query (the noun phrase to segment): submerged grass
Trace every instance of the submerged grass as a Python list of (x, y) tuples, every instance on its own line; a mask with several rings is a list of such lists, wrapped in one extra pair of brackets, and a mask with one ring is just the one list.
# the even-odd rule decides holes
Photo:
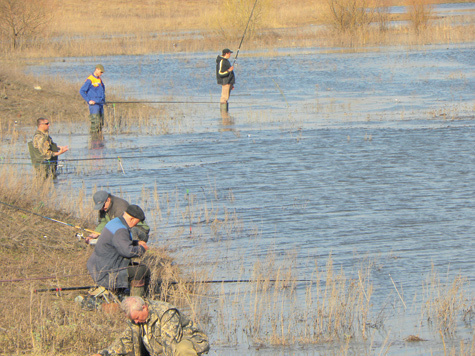
[[(188, 235), (188, 227), (193, 229), (193, 240), (211, 238), (224, 244), (242, 233), (242, 224), (237, 213), (225, 205), (235, 199), (231, 191), (221, 200), (211, 182), (205, 195), (185, 194), (178, 191), (166, 192), (142, 190), (141, 205), (151, 212), (151, 222), (163, 245), (148, 252), (146, 261), (153, 270), (152, 282), (155, 297), (177, 304), (210, 333), (214, 344), (236, 345), (247, 344), (252, 348), (336, 344), (328, 354), (344, 355), (363, 344), (360, 354), (374, 354), (374, 332), (386, 333), (380, 311), (374, 312), (372, 303), (373, 287), (371, 280), (372, 262), (365, 261), (356, 271), (347, 271), (333, 266), (331, 255), (324, 267), (315, 260), (315, 270), (309, 281), (300, 282), (296, 267), (296, 256), (291, 253), (281, 262), (272, 252), (249, 267), (244, 260), (236, 270), (236, 279), (251, 277), (253, 283), (207, 284), (199, 282), (214, 280), (219, 273), (219, 261), (174, 261), (166, 241)], [(88, 285), (92, 282), (85, 268), (91, 250), (75, 237), (76, 230), (0, 205), (4, 223), (0, 239), (0, 264), (4, 280), (22, 279), (17, 282), (0, 282), (3, 291), (0, 300), (10, 308), (0, 318), (0, 353), (7, 355), (23, 354), (38, 355), (79, 355), (90, 354), (107, 345), (124, 326), (121, 314), (100, 311), (86, 312), (72, 301), (77, 293), (33, 293), (35, 288)], [(0, 69), (0, 94), (6, 96), (0, 109), (0, 134), (3, 140), (29, 140), (38, 116), (69, 124), (71, 134), (80, 121), (87, 125), (87, 110), (75, 87), (57, 80), (49, 81), (25, 76), (13, 66)], [(152, 2), (161, 8), (141, 23), (130, 21), (130, 7), (119, 1), (122, 21), (104, 21), (97, 27), (71, 23), (71, 33), (52, 50), (65, 55), (77, 55), (150, 51), (185, 51), (228, 46), (229, 38), (227, 43), (216, 41), (212, 30), (206, 41), (162, 39), (153, 34), (135, 34), (127, 38), (115, 38), (101, 49), (93, 35), (108, 36), (113, 23), (145, 27), (154, 21), (154, 16), (163, 16), (163, 28), (169, 31), (182, 30), (182, 26), (174, 22), (177, 5)], [(51, 181), (37, 181), (23, 170), (9, 166), (0, 171), (0, 200), (37, 213), (88, 228), (94, 227), (95, 213), (90, 205), (91, 195), (85, 188), (58, 192)], [(472, 325), (474, 316), (475, 300), (466, 294), (467, 281), (460, 277), (442, 283), (434, 270), (422, 286), (426, 297), (422, 314), (434, 332), (441, 331), (440, 340), (449, 355), (474, 355), (475, 338), (458, 342), (456, 332), (461, 324)], [(397, 37), (409, 44), (433, 39), (401, 27), (397, 32), (366, 32), (357, 38), (338, 36), (331, 40), (319, 29), (304, 31), (265, 29), (248, 43), (250, 48), (261, 46), (263, 39), (271, 46), (353, 45), (357, 43), (393, 43)], [(136, 132), (137, 128), (158, 134), (169, 133), (181, 123), (159, 108), (138, 105), (109, 109), (107, 126), (113, 133)], [(433, 27), (443, 41), (461, 41), (471, 36), (467, 26), (448, 21), (443, 28)], [(292, 14), (293, 8), (282, 7), (274, 25), (293, 22), (283, 17), (287, 13)], [(60, 11), (70, 14), (77, 10), (74, 0), (63, 1)], [(36, 54), (31, 48), (21, 54), (28, 56), (42, 56), (49, 52), (38, 46)], [(391, 339), (389, 333), (378, 354), (389, 354)], [(108, 2), (102, 2), (98, 14), (118, 19), (108, 12)], [(89, 33), (91, 40), (74, 37), (79, 28)], [(85, 162), (80, 174), (96, 169), (93, 162)], [(308, 10), (315, 6), (310, 0), (299, 3)], [(313, 23), (311, 10), (303, 24)], [(201, 3), (192, 1), (190, 12), (199, 7)], [(133, 11), (144, 12), (138, 3)], [(66, 15), (61, 21), (72, 21)], [(128, 200), (127, 192), (119, 192)], [(251, 234), (259, 235), (257, 227)], [(160, 279), (162, 288), (156, 288)], [(197, 22), (197, 29), (204, 24)]]
[[(185, 194), (179, 191), (164, 193), (143, 189), (139, 202), (153, 213), (150, 218), (153, 234), (159, 233), (159, 246), (148, 251), (144, 260), (152, 268), (152, 296), (178, 304), (209, 333), (214, 345), (249, 345), (252, 349), (290, 347), (304, 348), (313, 345), (333, 345), (329, 354), (350, 354), (354, 349), (361, 355), (372, 355), (376, 350), (387, 355), (393, 342), (379, 311), (374, 312), (372, 273), (377, 264), (363, 257), (357, 269), (349, 271), (334, 266), (331, 255), (323, 267), (316, 259), (314, 273), (307, 279), (301, 280), (296, 269), (297, 255), (291, 252), (283, 259), (270, 250), (263, 258), (255, 258), (252, 267), (243, 259), (236, 269), (235, 280), (250, 279), (248, 283), (228, 283), (219, 280), (220, 257), (209, 260), (206, 241), (211, 238), (224, 244), (240, 235), (241, 223), (237, 214), (226, 209), (226, 202), (235, 199), (231, 192), (221, 197), (210, 182), (204, 194)], [(35, 288), (90, 285), (91, 281), (85, 266), (92, 250), (75, 237), (76, 230), (5, 206), (0, 206), (5, 225), (0, 236), (0, 254), (4, 280), (20, 280), (16, 282), (0, 282), (3, 292), (0, 299), (10, 309), (0, 317), (0, 354), (79, 355), (90, 354), (107, 345), (124, 326), (120, 313), (109, 313), (100, 310), (93, 312), (83, 310), (72, 300), (80, 292), (46, 293), (33, 293)], [(37, 182), (32, 176), (11, 168), (0, 172), (0, 200), (36, 213), (87, 228), (93, 228), (95, 215), (90, 202), (91, 192), (79, 189), (59, 193), (50, 181)], [(456, 331), (461, 323), (468, 325), (474, 320), (475, 301), (466, 295), (467, 281), (458, 277), (443, 284), (433, 271), (423, 286), (426, 297), (423, 314), (429, 320), (428, 327), (440, 335), (448, 354), (469, 355), (473, 350), (473, 340), (457, 342)], [(198, 249), (185, 260), (176, 261), (171, 255), (167, 241), (188, 235), (190, 220), (194, 223), (192, 238)], [(384, 334), (387, 338), (383, 344), (373, 345), (376, 335)], [(127, 192), (118, 192), (127, 199)], [(200, 240), (204, 251), (199, 251)]]

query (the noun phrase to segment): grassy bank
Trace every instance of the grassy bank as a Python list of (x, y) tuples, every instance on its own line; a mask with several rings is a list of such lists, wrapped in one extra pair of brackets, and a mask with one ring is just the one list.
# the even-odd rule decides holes
[[(254, 0), (229, 0), (219, 3), (213, 0), (197, 1), (182, 0), (174, 1), (140, 1), (132, 3), (121, 0), (100, 3), (92, 9), (79, 0), (31, 0), (48, 6), (44, 16), (44, 24), (32, 33), (24, 35), (24, 39), (19, 38), (14, 51), (6, 37), (1, 48), (4, 58), (15, 57), (32, 58), (176, 52), (215, 51), (225, 47), (236, 48), (246, 28), (253, 5)], [(303, 0), (292, 2), (280, 0), (259, 0), (246, 32), (245, 47), (246, 51), (271, 49), (278, 47), (351, 47), (389, 45), (411, 45), (433, 43), (448, 43), (471, 42), (475, 37), (473, 13), (460, 14), (438, 17), (431, 10), (431, 6), (440, 2), (436, 0), (381, 1), (351, 0)], [(399, 14), (391, 14), (388, 10), (390, 6), (405, 6), (407, 10)]]
[[(155, 297), (169, 300), (183, 308), (213, 336), (213, 341), (228, 346), (248, 343), (250, 348), (277, 347), (279, 352), (297, 345), (311, 349), (317, 345), (335, 345), (329, 355), (366, 354), (391, 354), (391, 337), (388, 332), (385, 310), (373, 310), (372, 270), (379, 268), (374, 261), (364, 261), (355, 278), (349, 277), (354, 271), (344, 271), (332, 265), (331, 260), (324, 266), (316, 266), (311, 282), (297, 291), (298, 278), (295, 266), (295, 256), (289, 255), (283, 266), (275, 263), (275, 256), (270, 253), (267, 257), (236, 270), (236, 279), (245, 270), (252, 271), (252, 278), (256, 283), (238, 284), (227, 287), (223, 284), (211, 290), (200, 284), (192, 285), (181, 283), (173, 289), (163, 289)], [(92, 281), (86, 269), (86, 262), (92, 250), (76, 237), (78, 230), (2, 204), (0, 208), (5, 223), (0, 236), (0, 252), (2, 275), (2, 300), (5, 311), (0, 318), (0, 355), (82, 355), (91, 354), (111, 341), (124, 326), (121, 314), (102, 311), (85, 311), (73, 301), (78, 292), (52, 293), (35, 293), (34, 289), (91, 285)], [(163, 17), (163, 29), (168, 31), (201, 30), (206, 24), (198, 19), (182, 24), (190, 16), (210, 17), (198, 1), (167, 3), (156, 1), (131, 2), (119, 1), (99, 3), (97, 13), (101, 21), (92, 21), (91, 10), (72, 0), (65, 0), (57, 10), (65, 12), (62, 21), (48, 39), (52, 41), (57, 36), (66, 36), (61, 43), (51, 47), (34, 46), (22, 49), (18, 53), (25, 56), (108, 54), (119, 53), (147, 53), (151, 51), (188, 51), (221, 48), (240, 39), (235, 34), (225, 40), (211, 26), (206, 30), (209, 35), (204, 42), (189, 39), (179, 40), (149, 34), (157, 29), (156, 16)], [(0, 113), (2, 139), (11, 140), (16, 138), (18, 125), (34, 128), (34, 121), (39, 116), (46, 116), (54, 122), (74, 123), (87, 121), (87, 109), (76, 87), (57, 79), (38, 79), (24, 75), (9, 62), (0, 71), (2, 102)], [(466, 295), (467, 282), (463, 277), (447, 281), (432, 270), (428, 276), (421, 276), (421, 304), (419, 325), (431, 327), (437, 342), (447, 345), (445, 355), (475, 355), (475, 338), (457, 340), (457, 333), (463, 325), (472, 325), (475, 317), (475, 302), (472, 295)], [(95, 217), (89, 192), (79, 189), (59, 193), (50, 182), (38, 182), (23, 171), (3, 166), (0, 175), (0, 201), (25, 210), (87, 228), (93, 228)], [(250, 48), (257, 48), (265, 41), (270, 46), (352, 43), (353, 35), (333, 40), (328, 32), (302, 32), (290, 28), (299, 24), (313, 24), (314, 2), (302, 0), (300, 9), (290, 9), (282, 5), (273, 28), (264, 28), (248, 42)], [(200, 221), (212, 231), (228, 231), (233, 235), (239, 218), (235, 216), (220, 220), (215, 217), (219, 208), (210, 203), (205, 211), (172, 210), (179, 205), (171, 195), (166, 197), (168, 205), (162, 204), (158, 194), (144, 192), (142, 197), (156, 214), (159, 225), (161, 212)], [(199, 271), (178, 268), (173, 262), (181, 266), (186, 261), (173, 261), (165, 247), (148, 252), (155, 279), (174, 280), (213, 280), (217, 266), (207, 260), (194, 263), (205, 267)], [(152, 108), (137, 106), (116, 115), (130, 118), (136, 115), (144, 118), (139, 124), (147, 127), (147, 118), (167, 114)], [(401, 291), (396, 285), (389, 303), (396, 312), (404, 313), (403, 304), (412, 302), (398, 295)], [(450, 36), (449, 41), (463, 40), (463, 35), (473, 36), (473, 32), (450, 32), (454, 28), (448, 27), (440, 36)], [(375, 353), (371, 337), (378, 333), (386, 335), (387, 340)], [(407, 28), (399, 34), (403, 40), (411, 38), (417, 43), (422, 40)], [(396, 343), (423, 341), (408, 331), (407, 339)], [(300, 11), (300, 20), (278, 19)], [(130, 31), (138, 31), (128, 38), (114, 38)], [(196, 206), (190, 203), (187, 209), (195, 209), (206, 204), (196, 201)], [(152, 3), (161, 10), (154, 13), (147, 8)], [(145, 14), (145, 21), (131, 21)], [(359, 353), (358, 345), (362, 345), (366, 352)], [(394, 42), (387, 33), (388, 44)], [(209, 1), (211, 9), (217, 4)], [(408, 330), (419, 329), (409, 325)]]
[[(219, 265), (214, 261), (204, 260), (189, 262), (172, 260), (165, 246), (147, 251), (145, 262), (152, 268), (152, 285), (159, 278), (164, 280), (163, 288), (154, 292), (154, 298), (168, 300), (178, 305), (211, 335), (212, 349), (248, 346), (253, 349), (268, 348), (295, 350), (331, 345), (326, 355), (375, 355), (391, 355), (394, 343), (411, 342), (420, 343), (425, 340), (410, 331), (428, 328), (433, 336), (427, 353), (443, 343), (446, 355), (470, 356), (475, 352), (475, 337), (460, 340), (458, 335), (474, 321), (475, 300), (467, 292), (469, 282), (463, 277), (450, 278), (442, 276), (432, 269), (427, 276), (422, 276), (419, 296), (413, 301), (406, 299), (399, 284), (387, 292), (387, 307), (376, 311), (373, 304), (372, 273), (386, 262), (364, 258), (351, 272), (334, 266), (330, 255), (325, 266), (315, 265), (315, 271), (308, 280), (299, 280), (296, 267), (296, 256), (290, 252), (283, 262), (276, 263), (276, 257), (272, 252), (250, 264), (246, 261), (237, 269), (235, 279), (240, 280), (244, 271), (249, 270), (252, 283), (217, 284), (213, 287), (199, 282), (213, 280)], [(93, 284), (85, 265), (93, 250), (76, 237), (77, 229), (51, 221), (26, 211), (87, 228), (93, 228), (95, 213), (87, 202), (91, 198), (81, 190), (59, 194), (50, 182), (37, 182), (31, 176), (12, 169), (0, 171), (0, 201), (10, 205), (0, 204), (0, 211), (5, 221), (0, 237), (1, 299), (6, 311), (0, 316), (0, 355), (88, 355), (109, 344), (125, 326), (121, 313), (104, 309), (93, 311), (84, 310), (73, 300), (81, 291), (35, 293), (35, 289), (84, 286)], [(416, 326), (408, 324), (405, 340), (394, 340), (386, 313), (404, 313), (415, 308), (420, 316)], [(195, 201), (188, 207), (193, 215), (209, 216), (204, 223), (212, 229), (232, 230), (233, 218), (218, 220), (197, 210), (202, 203)], [(149, 194), (152, 206), (160, 206), (159, 198)], [(170, 199), (168, 210), (181, 205)], [(384, 342), (373, 344), (374, 340), (384, 334)], [(186, 217), (187, 211), (170, 211)], [(170, 281), (181, 281), (171, 289)], [(198, 281), (190, 284), (182, 281)]]
[[(11, 168), (0, 171), (0, 212), (5, 220), (0, 237), (0, 266), (2, 273), (0, 300), (5, 309), (0, 318), (0, 355), (28, 354), (33, 355), (82, 355), (94, 353), (98, 348), (106, 346), (125, 325), (121, 312), (110, 312), (104, 309), (88, 312), (73, 300), (79, 294), (85, 295), (86, 291), (56, 292), (35, 292), (35, 289), (89, 286), (94, 284), (86, 268), (86, 263), (93, 250), (77, 234), (86, 232), (68, 225), (93, 229), (96, 211), (77, 208), (85, 205), (83, 199), (91, 199), (80, 193), (59, 197), (51, 181), (36, 180), (30, 175)], [(181, 283), (171, 286), (167, 282), (187, 279), (173, 263), (165, 249), (151, 248), (144, 259), (152, 271), (152, 297), (167, 300), (190, 310), (196, 310), (193, 300), (188, 297), (193, 293), (204, 293), (204, 289)], [(163, 279), (162, 289), (157, 287), (157, 279)], [(192, 313), (191, 317), (199, 318)]]
[[(13, 61), (7, 61), (5, 66), (0, 67), (0, 98), (1, 102), (0, 109), (0, 137), (9, 137), (15, 140), (19, 139), (25, 142), (30, 141), (36, 128), (36, 119), (40, 117), (46, 117), (54, 123), (68, 123), (72, 133), (79, 133), (78, 124), (82, 124), (87, 128), (89, 124), (89, 113), (88, 106), (80, 95), (78, 86), (67, 82), (59, 78), (35, 77), (31, 75), (26, 75), (23, 71), (23, 66)], [(166, 111), (161, 108), (142, 104), (129, 104), (131, 105), (106, 106), (106, 125), (108, 132), (121, 132), (129, 130), (129, 125), (133, 123), (134, 129), (147, 127), (147, 131), (154, 134), (161, 134), (169, 132), (170, 122), (175, 119), (169, 117)], [(117, 96), (107, 94), (107, 101), (120, 100)], [(153, 119), (156, 127), (151, 129), (148, 122)], [(31, 129), (28, 131), (20, 129), (25, 127)]]

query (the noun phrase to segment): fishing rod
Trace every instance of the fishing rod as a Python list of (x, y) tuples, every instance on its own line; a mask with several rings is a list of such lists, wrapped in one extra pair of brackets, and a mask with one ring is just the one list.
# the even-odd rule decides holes
[[(174, 285), (181, 283), (189, 284), (194, 283), (198, 284), (225, 283), (252, 283), (268, 281), (269, 282), (279, 282), (277, 281), (286, 282), (311, 282), (313, 281), (304, 279), (294, 280), (278, 280), (274, 279), (266, 280), (256, 280), (245, 279), (241, 280), (220, 280), (198, 281), (180, 281), (182, 282), (174, 281), (168, 281), (167, 284)], [(34, 291), (35, 293), (40, 292), (55, 292), (77, 290), (82, 290), (94, 288), (97, 288), (97, 286), (80, 286), (78, 287), (61, 287), (53, 288), (35, 289)]]
[[(201, 102), (193, 101), (149, 101), (143, 100), (145, 101), (111, 101), (106, 103), (105, 105), (110, 104), (216, 104), (216, 102), (208, 101), (199, 101)], [(239, 102), (242, 104), (249, 104), (249, 102)], [(240, 95), (234, 95), (237, 96), (249, 96), (247, 95), (242, 94)], [(236, 57), (237, 59), (237, 54)]]
[[(214, 284), (241, 283), (248, 283), (269, 282), (274, 282), (272, 283), (279, 282), (313, 282), (315, 281), (305, 279), (287, 280), (270, 279), (262, 280), (254, 279), (256, 280), (250, 279), (231, 279), (227, 280), (214, 280), (192, 281), (168, 281), (165, 283), (169, 284), (173, 284), (173, 285), (181, 283), (190, 284)], [(162, 284), (162, 282), (159, 283)]]
[(185, 101), (110, 101), (105, 103), (108, 104), (215, 104), (215, 102), (211, 102), (205, 101), (201, 102)]
[(62, 291), (79, 290), (83, 290), (88, 289), (95, 288), (98, 286), (82, 286), (78, 287), (64, 287), (52, 288), (36, 289), (33, 291), (34, 293), (45, 292), (58, 292)]
[[(56, 275), (52, 276), (37, 277), (27, 278), (18, 278), (14, 279), (0, 280), (0, 283), (19, 282), (31, 281), (40, 280), (54, 279), (67, 278), (85, 276), (90, 274), (86, 273), (80, 273), (78, 274), (66, 275), (60, 276)], [(128, 266), (124, 267), (101, 271), (104, 272), (117, 272), (128, 268)]]
[(41, 215), (37, 213), (26, 210), (16, 206), (5, 203), (0, 201), (0, 203), (13, 209), (19, 210), (45, 219), (55, 222), (72, 227), (78, 229), (91, 233), (96, 233), (95, 231), (84, 228), (55, 219)]
[[(92, 160), (96, 161), (101, 160), (115, 160), (120, 158), (121, 159), (136, 159), (141, 158), (139, 159), (146, 158), (161, 158), (180, 157), (184, 155), (179, 154), (175, 154), (173, 155), (153, 155), (135, 156), (131, 156), (109, 157), (103, 157), (97, 158), (99, 157), (89, 158), (80, 158), (74, 159), (76, 158), (68, 159), (62, 159), (61, 162), (86, 161), (88, 161)], [(191, 155), (187, 155), (187, 157), (192, 156), (199, 156), (199, 154), (189, 154)]]
[(244, 39), (246, 33), (251, 19), (255, 8), (258, 0), (256, 0), (253, 7), (250, 15), (245, 29), (239, 45), (238, 49), (236, 53), (236, 55), (233, 62), (233, 67), (235, 63), (239, 54), (240, 49)]

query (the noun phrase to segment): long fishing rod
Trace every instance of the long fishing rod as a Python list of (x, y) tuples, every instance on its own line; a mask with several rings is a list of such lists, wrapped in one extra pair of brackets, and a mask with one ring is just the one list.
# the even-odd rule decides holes
[[(121, 159), (133, 159), (152, 158), (161, 158), (180, 157), (184, 155), (178, 154), (170, 154), (168, 155), (155, 155), (133, 156), (120, 156), (120, 160)], [(68, 159), (62, 159), (61, 162), (83, 161), (87, 161), (92, 160), (96, 161), (101, 160), (117, 160), (119, 157), (105, 157), (97, 158), (99, 157), (95, 157), (93, 158), (80, 158), (74, 159), (76, 158)], [(201, 156), (198, 154), (189, 154), (191, 155), (186, 155), (187, 157), (194, 156)]]
[[(227, 283), (248, 283), (265, 282), (262, 280), (255, 280), (245, 279), (243, 280), (220, 280), (198, 281), (180, 281), (182, 282), (174, 281), (168, 281), (167, 284), (174, 285), (181, 283), (189, 284), (194, 283), (199, 284), (203, 284), (220, 283), (218, 284)], [(34, 291), (35, 293), (40, 292), (55, 292), (73, 290), (81, 290), (95, 288), (98, 286), (80, 286), (78, 287), (59, 287), (53, 288), (35, 289)], [(274, 283), (279, 281), (284, 282), (311, 282), (313, 281), (304, 279), (294, 280), (281, 280), (272, 279), (268, 280), (264, 280), (267, 282), (274, 282)]]
[(59, 220), (44, 216), (34, 212), (26, 210), (16, 206), (5, 203), (0, 201), (0, 203), (13, 209), (19, 210), (45, 219), (55, 222), (72, 227), (78, 229), (91, 233), (96, 233), (95, 231), (91, 230), (75, 225), (64, 222)]
[(109, 101), (105, 103), (108, 104), (215, 104), (215, 102), (201, 101), (203, 102), (187, 101)]
[(250, 15), (245, 29), (239, 45), (238, 49), (236, 53), (236, 55), (233, 62), (233, 67), (235, 63), (239, 54), (240, 49), (244, 39), (246, 33), (251, 19), (255, 8), (258, 0), (256, 0), (253, 7)]
[(83, 290), (88, 289), (95, 288), (98, 286), (82, 286), (78, 287), (64, 287), (52, 288), (36, 289), (33, 291), (34, 293), (45, 292), (58, 292), (62, 291), (79, 290)]
[[(279, 282), (313, 282), (315, 281), (305, 279), (287, 280), (270, 279), (262, 280), (241, 279), (238, 279), (234, 280), (216, 280), (194, 281), (182, 281), (182, 283), (195, 283), (199, 284), (230, 283), (248, 283), (267, 282), (274, 282), (272, 283)], [(171, 282), (171, 284), (177, 284), (180, 282)]]

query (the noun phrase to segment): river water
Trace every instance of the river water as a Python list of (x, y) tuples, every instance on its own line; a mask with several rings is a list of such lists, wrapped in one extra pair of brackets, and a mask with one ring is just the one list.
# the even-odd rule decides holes
[[(65, 162), (65, 172), (57, 182), (59, 188), (107, 189), (145, 207), (149, 223), (154, 231), (152, 244), (169, 247), (179, 262), (191, 269), (205, 270), (212, 265), (214, 279), (252, 278), (254, 262), (272, 258), (285, 264), (291, 253), (293, 270), (298, 279), (312, 279), (316, 264), (323, 267), (331, 256), (335, 269), (342, 269), (351, 278), (358, 278), (357, 266), (364, 259), (372, 260), (373, 320), (383, 311), (386, 316), (384, 331), (375, 332), (375, 343), (363, 353), (357, 348), (349, 354), (380, 354), (384, 340), (391, 342), (389, 355), (422, 355), (443, 353), (443, 344), (437, 331), (420, 324), (421, 290), (432, 269), (449, 285), (458, 274), (466, 279), (466, 298), (473, 307), (475, 211), (473, 183), (475, 179), (474, 111), (475, 105), (475, 48), (472, 44), (376, 49), (366, 52), (346, 53), (337, 49), (276, 50), (270, 53), (241, 53), (236, 66), (237, 83), (230, 100), (229, 118), (219, 113), (219, 88), (214, 79), (215, 53), (177, 54), (68, 59), (29, 67), (31, 72), (40, 75), (58, 76), (80, 84), (97, 62), (107, 68), (103, 77), (109, 92), (121, 93), (127, 99), (159, 101), (194, 102), (161, 104), (176, 121), (165, 135), (151, 135), (140, 129), (113, 135), (107, 128), (104, 142), (92, 150), (86, 126), (73, 128), (53, 126), (52, 135), (56, 142), (71, 145), (65, 159), (90, 159), (94, 161)], [(257, 347), (244, 338), (229, 347), (218, 332), (211, 332), (212, 355), (310, 355), (339, 354), (332, 346)], [(473, 325), (460, 323), (452, 345), (472, 337)], [(414, 344), (403, 342), (412, 333), (429, 341)], [(67, 165), (84, 164), (80, 174)], [(18, 159), (28, 159), (26, 152)]]

